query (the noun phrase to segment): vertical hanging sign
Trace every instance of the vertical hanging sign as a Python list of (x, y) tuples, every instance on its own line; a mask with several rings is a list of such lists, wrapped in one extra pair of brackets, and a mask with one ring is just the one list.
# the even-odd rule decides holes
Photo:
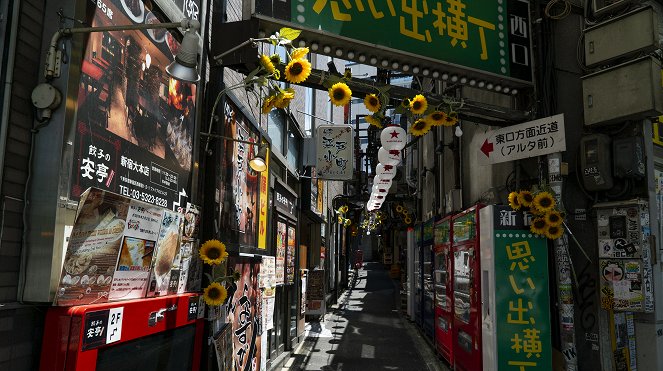
[(257, 247), (260, 249), (266, 249), (267, 223), (268, 198), (269, 182), (269, 151), (267, 151), (265, 161), (266, 159), (267, 169), (260, 174), (260, 199), (259, 204), (258, 239)]
[(354, 129), (349, 125), (321, 125), (317, 128), (316, 159), (316, 166), (318, 179), (341, 180), (349, 180), (353, 178), (354, 140)]
[(551, 335), (548, 284), (548, 263), (547, 242), (545, 238), (535, 236), (526, 229), (523, 218), (515, 211), (505, 208), (496, 210), (494, 249), (495, 260), (496, 304), (498, 358), (498, 370), (522, 369), (552, 370), (551, 347)]

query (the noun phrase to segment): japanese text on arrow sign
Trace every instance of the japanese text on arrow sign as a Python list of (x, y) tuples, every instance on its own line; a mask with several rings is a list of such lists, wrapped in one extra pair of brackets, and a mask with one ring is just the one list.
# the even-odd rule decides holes
[(544, 118), (487, 132), (474, 143), (480, 144), (478, 157), (480, 165), (493, 164), (565, 151), (566, 147), (564, 127), (564, 114), (560, 114)]

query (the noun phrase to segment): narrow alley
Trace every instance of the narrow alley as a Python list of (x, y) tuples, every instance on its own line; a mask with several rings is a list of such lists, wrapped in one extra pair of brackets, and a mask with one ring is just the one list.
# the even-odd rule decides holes
[(324, 322), (311, 322), (307, 324), (304, 341), (295, 351), (293, 355), (286, 363), (282, 371), (295, 370), (426, 370), (436, 371), (448, 370), (435, 355), (418, 330), (399, 313), (400, 299), (397, 294), (395, 281), (391, 280), (382, 264), (370, 262), (360, 269), (353, 288), (349, 289), (325, 317)]

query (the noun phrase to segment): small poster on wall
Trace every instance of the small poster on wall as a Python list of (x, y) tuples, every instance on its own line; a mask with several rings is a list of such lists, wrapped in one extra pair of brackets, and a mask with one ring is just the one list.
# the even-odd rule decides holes
[(183, 218), (182, 214), (170, 211), (164, 210), (163, 218), (161, 222), (161, 226), (153, 257), (151, 275), (147, 293), (147, 297), (168, 295), (169, 291), (176, 292), (179, 281), (180, 255), (180, 239), (182, 228)]
[(233, 370), (232, 343), (233, 345), (232, 336), (232, 327), (228, 324), (219, 331), (214, 338), (215, 351), (217, 359), (218, 371), (229, 371)]
[(283, 222), (279, 221), (277, 224), (276, 247), (275, 270), (275, 277), (277, 285), (283, 285), (285, 282), (285, 263), (286, 255), (287, 233), (287, 225)]
[(287, 242), (286, 263), (286, 284), (293, 284), (295, 281), (295, 262), (296, 256), (295, 241), (295, 228), (291, 226), (288, 226), (288, 238)]

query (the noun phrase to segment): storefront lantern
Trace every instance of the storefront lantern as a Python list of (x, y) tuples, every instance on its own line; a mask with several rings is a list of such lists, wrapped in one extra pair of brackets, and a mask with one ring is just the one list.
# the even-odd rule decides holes
[(382, 146), (378, 151), (378, 159), (380, 163), (387, 165), (398, 166), (401, 162), (401, 151), (395, 149), (389, 150)]
[(392, 179), (387, 177), (386, 178), (380, 175), (376, 175), (374, 179), (374, 185), (378, 185), (381, 187), (389, 189), (391, 187), (392, 183)]
[(396, 167), (392, 165), (387, 165), (380, 163), (376, 166), (376, 172), (377, 176), (379, 176), (383, 179), (390, 179), (390, 180), (394, 178), (396, 174)]
[(406, 131), (402, 128), (398, 126), (390, 126), (383, 129), (380, 136), (382, 145), (385, 149), (390, 150), (401, 150), (405, 147), (406, 143)]

